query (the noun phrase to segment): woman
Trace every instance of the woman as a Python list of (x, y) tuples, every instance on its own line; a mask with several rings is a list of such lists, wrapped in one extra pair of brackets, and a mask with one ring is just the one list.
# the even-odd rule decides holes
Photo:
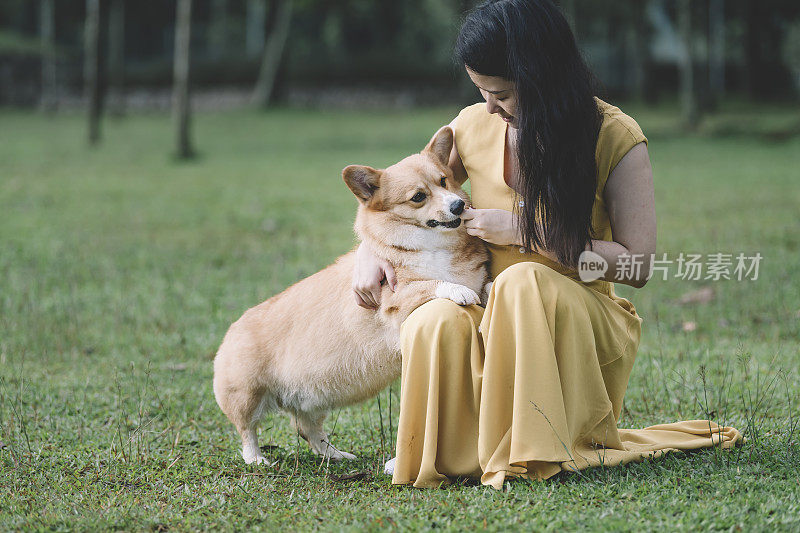
[[(640, 339), (642, 321), (631, 302), (614, 294), (616, 268), (638, 257), (643, 265), (618, 281), (639, 288), (646, 283), (657, 237), (652, 175), (645, 136), (632, 118), (594, 96), (593, 78), (580, 55), (566, 20), (549, 0), (490, 0), (469, 13), (457, 38), (456, 55), (486, 101), (463, 109), (451, 124), (456, 136), (449, 164), (458, 183), (470, 179), (474, 207), (463, 215), (467, 232), (484, 240), (490, 251), (493, 286), (486, 309), (436, 299), (417, 308), (402, 325), (402, 380), (396, 458), (386, 464), (394, 483), (433, 488), (455, 476), (480, 477), (483, 483), (500, 489), (507, 475), (544, 479), (560, 471), (627, 462), (671, 450), (697, 448), (721, 442), (728, 447), (742, 438), (734, 428), (721, 428), (708, 421), (689, 421), (637, 430), (617, 429), (623, 397)], [(361, 246), (353, 285), (360, 306), (376, 307), (382, 279), (394, 284), (394, 271)], [(583, 282), (577, 272), (579, 255), (588, 249), (609, 264), (604, 278)]]

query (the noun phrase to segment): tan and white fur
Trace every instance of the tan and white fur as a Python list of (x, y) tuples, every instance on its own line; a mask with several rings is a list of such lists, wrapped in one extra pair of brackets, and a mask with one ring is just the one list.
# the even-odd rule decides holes
[(291, 415), (293, 425), (316, 454), (335, 460), (355, 457), (332, 446), (322, 426), (328, 411), (371, 398), (399, 376), (401, 369), (399, 326), (414, 309), (433, 298), (447, 298), (461, 305), (485, 303), (488, 292), (488, 254), (482, 241), (467, 234), (459, 216), (470, 199), (455, 182), (447, 163), (453, 142), (453, 132), (448, 126), (440, 129), (423, 151), (382, 170), (352, 164), (343, 170), (343, 179), (359, 200), (354, 230), (373, 252), (393, 264), (397, 278), (396, 292), (384, 284), (378, 311), (357, 306), (351, 287), (356, 252), (341, 256), (335, 263), (249, 310), (229, 328), (214, 360), (214, 391), (218, 404), (237, 429), (242, 439), (242, 455), (246, 463), (265, 463), (258, 444), (257, 423), (267, 410), (282, 409)]

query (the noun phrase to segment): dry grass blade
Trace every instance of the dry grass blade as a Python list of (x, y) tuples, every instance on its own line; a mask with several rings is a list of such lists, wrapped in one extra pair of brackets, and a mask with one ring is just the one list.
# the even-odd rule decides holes
[(327, 476), (332, 480), (336, 482), (348, 482), (369, 479), (371, 475), (370, 472), (364, 471), (360, 471), (358, 472), (354, 472), (343, 475), (339, 475), (331, 473)]

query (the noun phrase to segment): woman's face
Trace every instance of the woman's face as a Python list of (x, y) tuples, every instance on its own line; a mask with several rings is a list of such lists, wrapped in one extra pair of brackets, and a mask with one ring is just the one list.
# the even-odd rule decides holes
[(518, 122), (516, 116), (516, 93), (513, 82), (502, 77), (494, 76), (486, 76), (478, 73), (466, 67), (467, 74), (480, 91), (487, 104), (487, 111), (490, 113), (496, 113), (512, 127), (516, 128)]

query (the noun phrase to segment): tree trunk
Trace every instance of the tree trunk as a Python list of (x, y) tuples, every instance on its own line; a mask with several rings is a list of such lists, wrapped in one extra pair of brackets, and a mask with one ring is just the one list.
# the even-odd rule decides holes
[(625, 78), (625, 62), (623, 56), (625, 50), (624, 45), (625, 33), (620, 31), (622, 24), (619, 15), (612, 11), (605, 15), (605, 32), (604, 39), (607, 49), (604, 60), (606, 71), (602, 76), (609, 80), (615, 80), (622, 90), (629, 90), (628, 84)]
[(99, 85), (99, 45), (100, 23), (100, 0), (86, 0), (86, 12), (84, 42), (84, 95), (86, 102), (88, 114), (88, 140), (91, 145), (97, 144), (100, 139), (100, 113), (101, 109)]
[(692, 24), (692, 0), (679, 0), (678, 9), (678, 23), (683, 49), (681, 54), (680, 71), (681, 100), (685, 125), (689, 130), (696, 130), (700, 118), (694, 78), (694, 54)]
[(109, 90), (109, 109), (112, 114), (119, 116), (123, 114), (125, 110), (124, 101), (125, 97), (124, 76), (125, 21), (124, 16), (124, 0), (111, 0), (109, 11), (109, 49), (108, 60)]
[(715, 103), (724, 95), (725, 89), (725, 25), (724, 0), (710, 0), (709, 9), (709, 44), (708, 48), (709, 78), (709, 92), (712, 102)]
[(264, 50), (265, 42), (265, 32), (267, 12), (267, 0), (248, 0), (246, 6), (245, 48), (248, 58), (255, 58)]
[(252, 99), (254, 104), (261, 107), (267, 107), (271, 102), (277, 76), (278, 68), (280, 64), (285, 46), (288, 37), (291, 20), (292, 0), (276, 0), (272, 12), (275, 19), (265, 44), (258, 78), (253, 93)]
[(754, 0), (745, 0), (745, 10), (744, 14), (745, 32), (744, 41), (745, 63), (745, 79), (746, 91), (751, 98), (757, 98), (761, 92), (761, 55), (760, 51), (761, 41), (760, 31), (762, 22), (760, 14), (762, 9), (761, 2)]
[(40, 27), (42, 70), (42, 83), (40, 105), (42, 110), (49, 113), (55, 111), (57, 104), (57, 91), (56, 68), (54, 23), (55, 21), (54, 0), (41, 0), (40, 7)]
[(644, 101), (648, 99), (647, 90), (648, 73), (650, 66), (650, 29), (646, 11), (649, 2), (637, 0), (632, 0), (631, 5), (633, 19), (632, 30), (632, 52), (631, 65), (633, 70), (632, 83), (632, 93), (634, 98), (639, 101)]
[(210, 51), (210, 58), (218, 59), (226, 56), (228, 46), (228, 17), (227, 13), (228, 9), (228, 4), (227, 0), (212, 0), (211, 5), (211, 16), (209, 32)]
[(175, 31), (174, 64), (173, 63), (174, 76), (172, 102), (172, 111), (175, 130), (176, 154), (179, 159), (188, 159), (194, 155), (190, 135), (190, 99), (189, 92), (191, 17), (192, 0), (177, 0)]

